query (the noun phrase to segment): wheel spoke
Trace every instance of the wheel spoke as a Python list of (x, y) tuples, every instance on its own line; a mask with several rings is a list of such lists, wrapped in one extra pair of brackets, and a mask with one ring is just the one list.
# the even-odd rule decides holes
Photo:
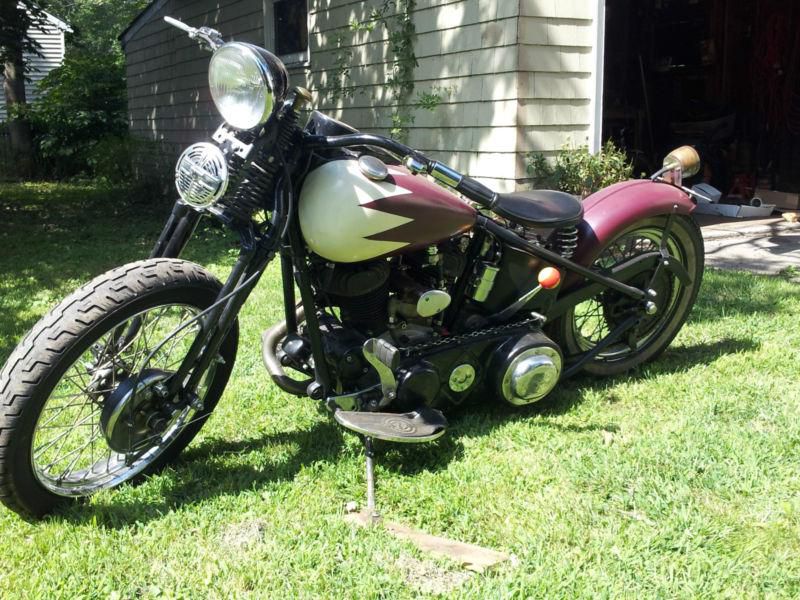
[[(630, 312), (625, 303), (631, 304), (628, 299), (606, 291), (593, 298), (584, 302), (573, 309), (572, 324), (573, 335), (579, 347), (584, 351), (589, 350), (604, 339)], [(639, 255), (656, 251), (661, 248), (662, 230), (654, 228), (637, 230), (615, 241), (605, 249), (594, 263), (595, 269), (608, 270)], [(646, 338), (655, 331), (660, 320), (651, 320), (650, 332), (639, 327), (629, 333), (622, 341), (606, 351), (601, 356), (611, 353), (619, 353), (622, 346), (624, 352), (635, 352)], [(675, 286), (670, 279), (668, 298), (664, 303), (665, 308), (672, 303), (676, 295)], [(679, 253), (674, 245), (670, 243), (670, 253), (679, 259)], [(664, 313), (663, 307), (659, 307), (659, 315)]]
[(51, 447), (58, 441), (72, 433), (75, 428), (84, 424), (90, 420), (94, 416), (94, 412), (80, 421), (70, 426), (65, 426), (61, 427), (66, 430), (54, 439), (49, 441), (42, 447), (38, 447), (34, 449), (34, 455), (40, 454), (45, 450)]
[[(144, 369), (157, 369), (168, 374), (182, 362), (191, 340), (195, 338), (201, 326), (196, 322), (170, 335), (196, 316), (198, 309), (187, 305), (162, 305), (130, 317), (103, 333), (67, 371), (46, 401), (35, 429), (32, 447), (32, 460), (36, 476), (46, 487), (63, 495), (84, 495), (86, 491), (109, 487), (128, 479), (150, 464), (190, 424), (196, 421), (193, 410), (186, 410), (173, 418), (163, 433), (150, 435), (143, 429), (132, 442), (139, 450), (134, 453), (122, 454), (115, 452), (105, 440), (101, 419), (103, 404), (111, 398), (120, 384), (133, 378), (138, 378)], [(123, 418), (131, 419), (134, 403), (123, 398), (113, 400), (127, 402)], [(158, 405), (147, 405), (146, 410), (156, 410)]]

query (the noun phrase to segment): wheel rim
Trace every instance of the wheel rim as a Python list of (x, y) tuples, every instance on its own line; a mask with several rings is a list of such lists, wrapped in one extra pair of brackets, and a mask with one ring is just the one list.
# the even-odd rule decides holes
[[(98, 337), (67, 370), (52, 390), (42, 409), (34, 429), (31, 447), (31, 461), (35, 477), (49, 491), (62, 496), (85, 496), (129, 480), (147, 468), (168, 448), (188, 425), (196, 420), (198, 411), (190, 407), (175, 410), (168, 422), (152, 439), (138, 444), (134, 452), (117, 452), (109, 446), (104, 435), (101, 420), (104, 403), (126, 377), (134, 377), (145, 369), (158, 369), (172, 373), (179, 366), (200, 329), (199, 321), (190, 322), (200, 311), (197, 307), (181, 304), (169, 304), (150, 308), (114, 324)], [(203, 401), (213, 378), (213, 365), (202, 379), (196, 395)]]
[[(657, 294), (654, 300), (659, 310), (653, 317), (644, 316), (642, 322), (618, 342), (601, 352), (595, 359), (601, 361), (619, 360), (639, 351), (656, 338), (671, 321), (685, 287), (670, 273), (663, 268), (653, 286)], [(571, 332), (579, 353), (591, 350), (606, 337), (625, 317), (625, 313), (629, 314), (635, 303), (616, 292), (607, 291), (576, 306), (571, 312)], [(651, 227), (634, 230), (620, 237), (602, 252), (592, 265), (597, 269), (607, 270), (638, 255), (659, 251), (663, 235), (663, 229)], [(673, 235), (667, 241), (668, 251), (674, 260), (686, 265), (686, 251)], [(649, 283), (652, 273), (648, 272), (628, 284), (642, 288)]]

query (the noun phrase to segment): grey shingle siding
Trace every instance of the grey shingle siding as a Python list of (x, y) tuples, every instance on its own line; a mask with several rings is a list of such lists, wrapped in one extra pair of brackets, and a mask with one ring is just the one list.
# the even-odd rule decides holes
[(138, 23), (129, 38), (124, 40), (128, 91), (130, 128), (133, 135), (149, 140), (163, 142), (178, 147), (206, 139), (220, 123), (220, 118), (213, 106), (208, 89), (207, 71), (210, 54), (200, 49), (197, 43), (163, 21), (164, 16), (169, 15), (195, 26), (207, 25), (221, 31), (227, 40), (237, 40), (263, 45), (264, 41), (262, 0), (220, 0), (213, 3), (181, 0), (169, 0), (155, 4), (151, 10), (140, 17), (144, 22)]

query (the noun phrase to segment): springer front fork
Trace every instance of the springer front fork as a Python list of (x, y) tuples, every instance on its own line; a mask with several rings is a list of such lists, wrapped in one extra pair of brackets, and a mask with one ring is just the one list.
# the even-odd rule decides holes
[[(241, 250), (237, 261), (213, 304), (194, 318), (199, 321), (201, 328), (178, 369), (169, 379), (167, 397), (179, 398), (190, 404), (198, 402), (195, 392), (208, 368), (218, 355), (221, 345), (233, 326), (242, 306), (258, 282), (265, 268), (274, 255), (270, 244), (263, 244), (251, 227), (243, 227), (237, 230), (241, 241)], [(178, 200), (151, 253), (149, 258), (178, 258), (183, 251), (201, 219), (201, 214)], [(175, 335), (189, 324), (185, 323), (171, 335)], [(126, 337), (135, 332), (126, 332)], [(194, 408), (203, 409), (198, 404)]]
[(179, 257), (195, 230), (201, 218), (201, 214), (183, 202), (178, 199), (174, 205), (170, 216), (149, 256), (150, 259), (161, 258), (175, 258)]

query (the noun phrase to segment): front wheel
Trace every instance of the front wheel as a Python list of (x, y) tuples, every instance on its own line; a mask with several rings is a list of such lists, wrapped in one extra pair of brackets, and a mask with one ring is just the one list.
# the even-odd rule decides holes
[[(584, 366), (584, 370), (595, 375), (613, 375), (622, 373), (656, 357), (669, 345), (686, 320), (694, 304), (701, 284), (704, 271), (704, 243), (699, 229), (691, 217), (673, 216), (666, 245), (672, 260), (678, 260), (690, 275), (691, 283), (684, 286), (669, 270), (661, 269), (651, 287), (656, 293), (654, 300), (658, 310), (651, 316), (644, 316), (641, 322), (618, 341), (606, 348)], [(591, 350), (606, 338), (612, 330), (634, 312), (641, 309), (636, 302), (613, 290), (606, 290), (571, 309), (554, 324), (554, 334), (567, 355), (575, 357)], [(608, 270), (639, 255), (659, 251), (664, 239), (667, 217), (660, 217), (637, 222), (623, 232), (601, 250), (592, 267), (598, 270)], [(654, 272), (646, 272), (627, 284), (641, 288), (649, 284)]]
[(154, 259), (130, 264), (101, 275), (65, 299), (36, 325), (13, 352), (0, 373), (0, 501), (19, 514), (42, 516), (71, 499), (88, 496), (157, 470), (173, 460), (193, 438), (216, 405), (226, 385), (236, 357), (238, 330), (234, 325), (197, 389), (197, 400), (190, 404), (166, 396), (168, 377), (176, 371), (201, 328), (197, 316), (215, 301), (222, 284), (196, 264), (174, 259)]

